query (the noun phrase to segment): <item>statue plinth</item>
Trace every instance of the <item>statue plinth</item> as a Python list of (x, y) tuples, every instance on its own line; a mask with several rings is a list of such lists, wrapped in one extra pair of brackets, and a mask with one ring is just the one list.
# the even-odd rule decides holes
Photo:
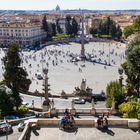
[(42, 106), (43, 110), (43, 112), (49, 111), (51, 107), (50, 105), (50, 101), (51, 100), (47, 99), (43, 102)]
[(73, 108), (70, 110), (71, 115), (75, 116), (76, 114), (76, 110), (77, 109)]
[(90, 112), (92, 114), (90, 115), (95, 115), (96, 113), (96, 109), (94, 108), (92, 108)]

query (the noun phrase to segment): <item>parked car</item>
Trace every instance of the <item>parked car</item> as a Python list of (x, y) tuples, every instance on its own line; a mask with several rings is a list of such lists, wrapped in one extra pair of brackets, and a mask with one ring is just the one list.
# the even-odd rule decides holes
[(25, 127), (25, 123), (19, 123), (18, 126), (18, 131), (21, 132), (23, 131)]
[(23, 106), (31, 108), (32, 106), (32, 104), (26, 102), (22, 102), (22, 106)]
[(28, 112), (24, 114), (24, 117), (28, 117), (35, 116), (35, 113), (33, 112)]
[(97, 93), (92, 95), (92, 98), (96, 101), (105, 101), (106, 97), (104, 93), (100, 92), (102, 93)]
[(12, 120), (19, 119), (19, 117), (14, 115), (8, 115), (3, 117), (5, 118), (3, 119), (8, 120)]
[(27, 120), (24, 121), (18, 124), (18, 131), (21, 132), (24, 130), (25, 126), (29, 121)]
[(80, 98), (74, 98), (74, 103), (77, 104), (85, 104), (85, 100)]
[(38, 72), (37, 74), (36, 72), (36, 76), (38, 80), (42, 80), (43, 78), (42, 74)]
[(12, 133), (13, 131), (12, 127), (9, 123), (5, 122), (1, 122), (0, 125), (0, 134), (7, 133)]

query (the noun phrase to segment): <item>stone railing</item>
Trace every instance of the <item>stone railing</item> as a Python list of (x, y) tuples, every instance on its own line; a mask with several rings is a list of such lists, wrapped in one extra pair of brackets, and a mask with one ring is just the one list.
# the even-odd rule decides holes
[[(78, 109), (75, 109), (75, 113), (81, 115), (87, 115), (85, 114), (90, 115), (91, 115), (91, 112), (92, 108), (82, 108)], [(110, 112), (110, 108), (95, 108), (95, 112), (100, 115), (104, 113)], [(56, 109), (56, 113), (59, 114), (64, 114), (65, 110), (66, 109)], [(70, 113), (72, 109), (69, 109)]]
[(13, 120), (8, 120), (8, 124), (9, 123), (12, 125), (16, 125), (26, 120), (31, 119), (36, 117), (34, 116), (30, 116), (32, 117), (27, 117), (19, 119)]

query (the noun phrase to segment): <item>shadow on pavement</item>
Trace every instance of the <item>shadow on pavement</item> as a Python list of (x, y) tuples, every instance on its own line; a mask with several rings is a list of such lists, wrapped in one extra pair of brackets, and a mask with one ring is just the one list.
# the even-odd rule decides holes
[(66, 129), (63, 131), (70, 133), (75, 133), (75, 135), (78, 131), (78, 127), (73, 127), (75, 128)]
[(96, 128), (99, 130), (103, 132), (103, 133), (107, 133), (109, 135), (114, 136), (115, 134), (111, 129), (105, 128)]

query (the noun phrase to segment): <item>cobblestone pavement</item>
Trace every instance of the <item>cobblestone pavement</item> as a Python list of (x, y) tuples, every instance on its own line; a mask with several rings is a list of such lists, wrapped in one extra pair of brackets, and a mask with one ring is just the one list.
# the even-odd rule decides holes
[[(120, 68), (120, 64), (124, 62), (125, 57), (124, 53), (126, 48), (125, 44), (114, 42), (89, 42), (91, 43), (85, 45), (85, 52), (91, 54), (92, 54), (93, 59), (97, 62), (101, 61), (103, 63), (109, 63), (109, 59), (112, 66), (105, 66), (101, 64), (88, 62), (81, 62), (81, 61), (74, 63), (71, 62), (71, 57), (68, 55), (73, 54), (78, 55), (80, 54), (81, 46), (80, 44), (72, 43), (64, 45), (55, 45), (47, 46), (44, 48), (38, 51), (26, 51), (22, 52), (22, 55), (21, 55), (23, 62), (22, 66), (27, 70), (29, 77), (32, 81), (32, 83), (29, 90), (34, 92), (36, 89), (41, 92), (43, 92), (42, 89), (43, 80), (38, 80), (35, 75), (37, 72), (42, 73), (42, 69), (47, 67), (49, 70), (48, 77), (49, 75), (49, 82), (51, 91), (49, 91), (53, 94), (61, 95), (60, 94), (63, 89), (64, 91), (68, 93), (72, 93), (73, 92), (75, 87), (80, 86), (81, 82), (83, 78), (87, 80), (87, 86), (93, 89), (93, 93), (100, 92), (103, 90), (105, 91), (106, 86), (111, 80), (115, 80), (119, 78), (118, 69), (119, 66)], [(1, 60), (0, 63), (0, 81), (3, 77), (2, 75), (3, 73), (3, 66)], [(1, 48), (0, 51), (0, 59), (4, 57), (4, 52)], [(81, 71), (78, 71), (80, 67)], [(109, 52), (110, 49), (110, 54)]]
[(49, 127), (43, 127), (39, 130), (37, 130), (37, 133), (33, 133), (32, 131), (31, 135), (30, 140), (63, 140), (140, 140), (140, 134), (138, 134), (130, 129), (124, 128), (109, 128), (109, 131), (105, 132), (103, 132), (94, 127), (80, 127), (76, 130), (66, 131), (59, 130), (59, 128)]

